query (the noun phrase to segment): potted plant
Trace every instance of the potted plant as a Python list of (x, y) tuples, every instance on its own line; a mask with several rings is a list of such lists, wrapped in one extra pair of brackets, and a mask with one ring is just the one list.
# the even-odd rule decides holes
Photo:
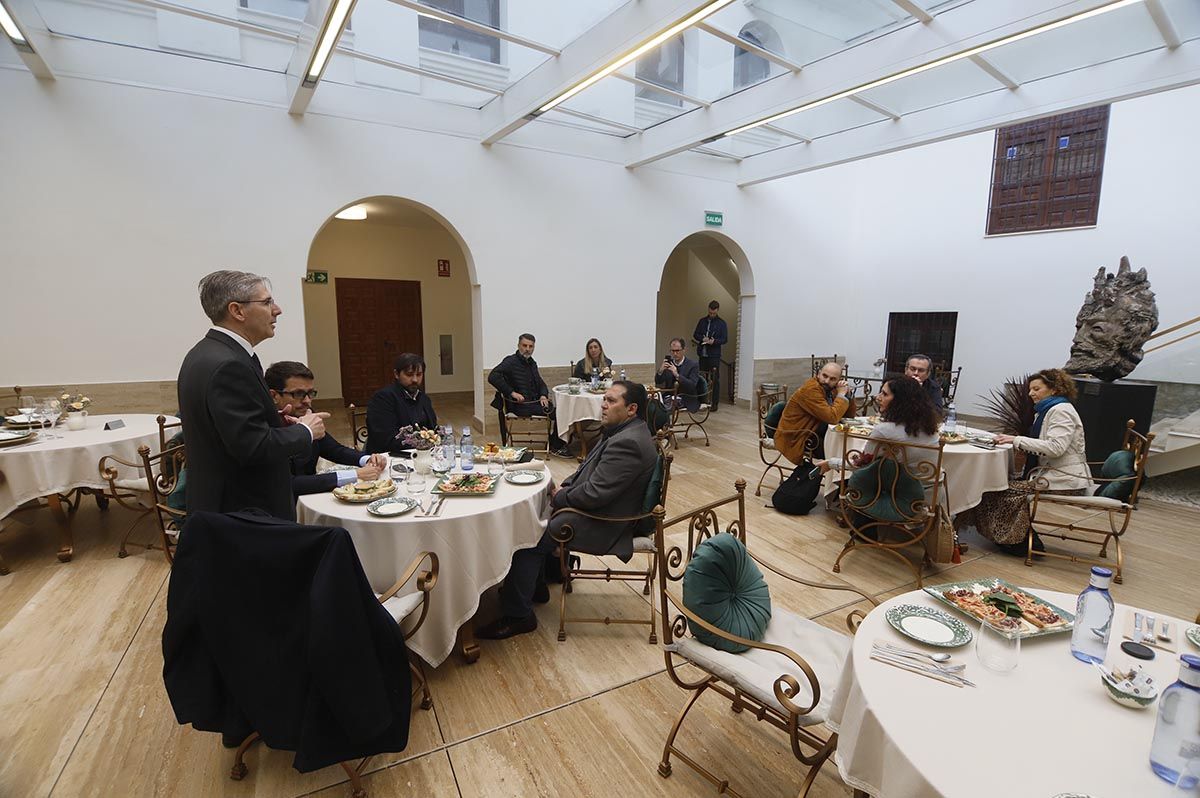
[[(986, 396), (980, 397), (987, 414), (995, 423), (1000, 433), (1016, 436), (1027, 436), (1033, 423), (1035, 413), (1033, 403), (1028, 393), (1029, 375), (1010, 378), (1000, 388), (994, 389)], [(1014, 448), (1014, 464), (1018, 472), (1023, 472), (1025, 454)]]
[(409, 450), (414, 451), (413, 465), (418, 473), (428, 474), (432, 465), (432, 449), (441, 443), (438, 433), (434, 430), (419, 428), (411, 424), (398, 429), (391, 447), (393, 453)]
[(66, 414), (66, 425), (69, 430), (80, 430), (86, 428), (86, 419), (88, 414), (86, 408), (90, 406), (92, 400), (83, 394), (64, 392), (58, 399), (61, 407)]

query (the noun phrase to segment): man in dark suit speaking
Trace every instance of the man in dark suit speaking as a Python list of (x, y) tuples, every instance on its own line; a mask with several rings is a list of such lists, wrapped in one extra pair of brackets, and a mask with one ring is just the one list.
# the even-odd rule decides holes
[(295, 520), (295, 511), (290, 458), (309, 455), (313, 441), (325, 435), (324, 420), (329, 413), (310, 413), (294, 421), (277, 410), (264, 381), (261, 364), (253, 349), (260, 342), (274, 336), (275, 319), (283, 312), (273, 300), (267, 279), (250, 273), (224, 270), (206, 275), (199, 283), (200, 304), (214, 325), (185, 357), (178, 376), (177, 387), (187, 459), (187, 508), (191, 511), (231, 512), (254, 506), (282, 519)]
[[(646, 401), (646, 389), (640, 384), (628, 381), (617, 381), (605, 392), (602, 402), (603, 438), (575, 472), (551, 492), (550, 510), (571, 509), (597, 515), (627, 517), (638, 515), (657, 462), (658, 450), (640, 413)], [(500, 593), (502, 618), (475, 632), (477, 637), (484, 639), (501, 639), (535, 630), (538, 622), (531, 608), (546, 555), (555, 551), (556, 543), (550, 534), (569, 522), (575, 531), (570, 549), (597, 555), (615, 555), (627, 562), (632, 556), (633, 527), (632, 523), (597, 520), (567, 511), (550, 518), (548, 530), (533, 548), (517, 551)]]

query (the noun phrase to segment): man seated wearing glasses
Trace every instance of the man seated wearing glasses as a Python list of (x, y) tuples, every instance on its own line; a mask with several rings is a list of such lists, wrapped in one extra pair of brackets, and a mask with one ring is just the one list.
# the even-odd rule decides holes
[[(387, 467), (387, 456), (382, 454), (366, 455), (341, 444), (327, 432), (322, 438), (313, 441), (309, 453), (292, 459), (292, 486), (295, 496), (329, 491), (336, 487), (357, 481), (378, 479)], [(272, 364), (265, 372), (264, 378), (272, 398), (281, 413), (288, 411), (289, 415), (299, 418), (311, 413), (312, 403), (318, 393), (314, 386), (314, 374), (305, 364), (293, 361), (281, 361)], [(350, 467), (321, 474), (316, 473), (318, 458), (323, 458), (333, 463)]]

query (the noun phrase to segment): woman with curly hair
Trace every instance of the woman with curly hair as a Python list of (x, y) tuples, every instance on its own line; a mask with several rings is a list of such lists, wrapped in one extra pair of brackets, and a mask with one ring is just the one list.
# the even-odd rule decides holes
[(600, 341), (596, 338), (592, 338), (587, 341), (585, 348), (585, 357), (575, 364), (572, 376), (585, 381), (590, 379), (594, 368), (603, 375), (607, 372), (611, 373), (612, 360), (606, 357)]
[[(884, 381), (878, 396), (881, 423), (875, 426), (869, 436), (871, 440), (937, 446), (940, 417), (927, 392), (919, 382), (909, 377), (896, 377)], [(910, 470), (916, 468), (917, 463), (929, 460), (929, 454), (919, 449), (906, 450), (905, 457)], [(865, 466), (873, 459), (877, 446), (869, 441), (854, 466)], [(825, 471), (841, 467), (841, 458), (831, 458), (823, 461), (813, 460), (814, 464), (819, 466)]]
[(1010, 444), (1027, 455), (1022, 479), (1011, 481), (1008, 490), (986, 493), (978, 506), (955, 516), (955, 528), (975, 527), (980, 534), (996, 543), (1000, 551), (1025, 558), (1028, 550), (1028, 538), (1032, 535), (1033, 551), (1044, 551), (1044, 544), (1030, 526), (1029, 501), (1036, 486), (1046, 493), (1069, 495), (1085, 495), (1093, 485), (1086, 461), (1083, 423), (1071, 402), (1076, 396), (1076, 387), (1072, 376), (1061, 369), (1046, 369), (1035, 374), (1029, 379), (1028, 392), (1034, 403), (1035, 418), (1028, 436), (998, 435), (997, 444)]

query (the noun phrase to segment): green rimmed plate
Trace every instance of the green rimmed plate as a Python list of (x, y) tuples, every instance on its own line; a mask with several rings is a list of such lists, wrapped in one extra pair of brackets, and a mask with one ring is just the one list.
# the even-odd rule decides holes
[(419, 506), (418, 502), (410, 497), (398, 496), (393, 496), (374, 501), (367, 505), (367, 511), (373, 515), (383, 517), (392, 517), (406, 514)]
[(917, 605), (904, 604), (890, 608), (885, 616), (890, 625), (902, 634), (916, 641), (939, 647), (952, 648), (967, 644), (974, 638), (971, 630), (959, 620), (936, 608)]
[(1186, 635), (1187, 639), (1194, 645), (1200, 649), (1200, 626), (1192, 626), (1187, 630)]
[(530, 485), (538, 483), (545, 478), (545, 472), (540, 470), (518, 470), (510, 472), (506, 472), (503, 477), (508, 483), (519, 485)]

